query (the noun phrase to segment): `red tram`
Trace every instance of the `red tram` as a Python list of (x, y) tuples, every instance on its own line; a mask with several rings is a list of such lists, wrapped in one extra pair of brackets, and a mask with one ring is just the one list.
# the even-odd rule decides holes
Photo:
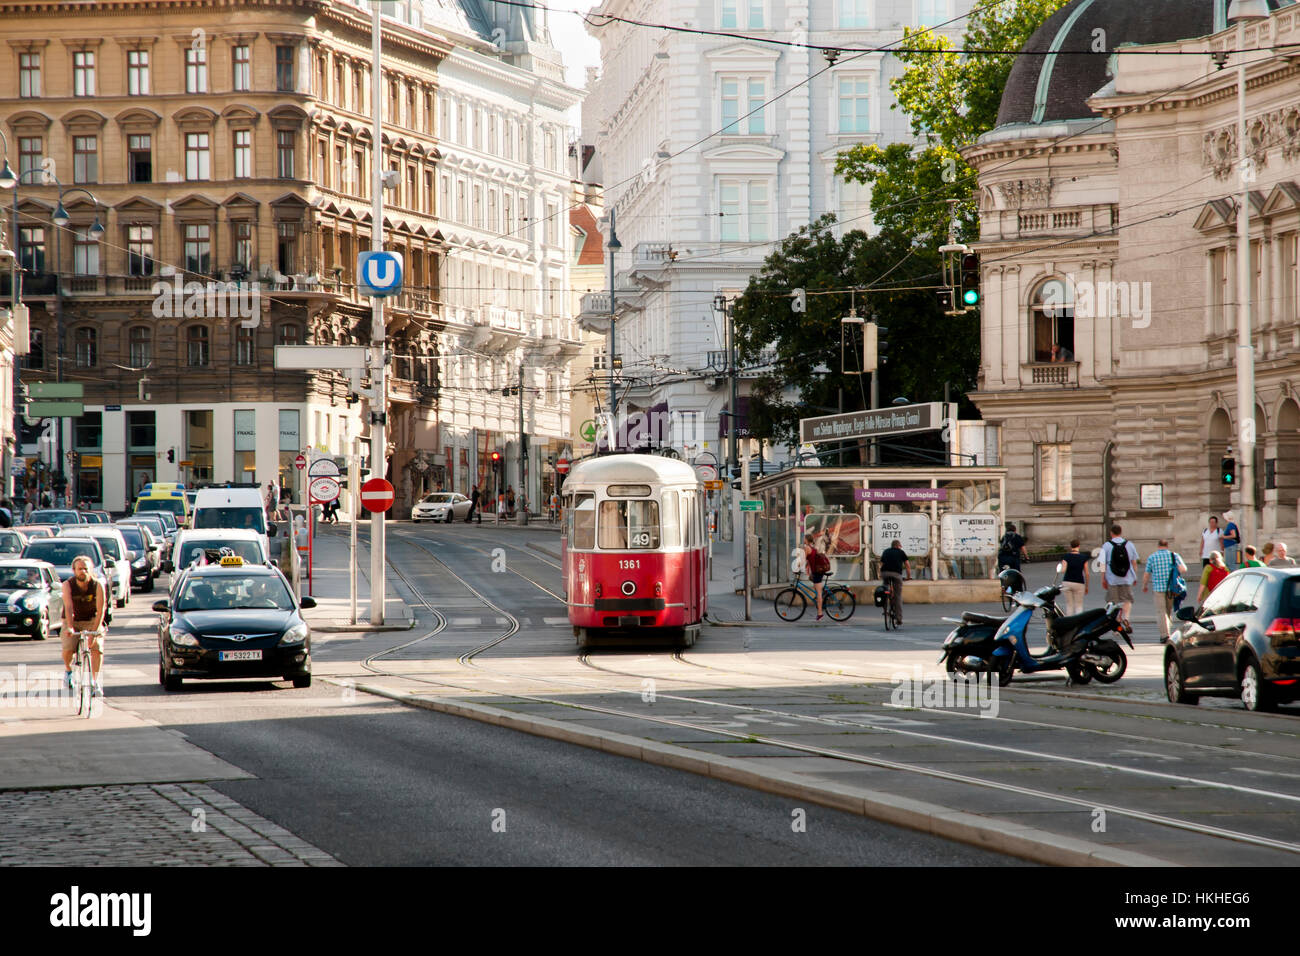
[(617, 454), (587, 459), (574, 464), (563, 486), (565, 517), (562, 542), (563, 576), (568, 613), (579, 648), (599, 638), (632, 640), (663, 635), (686, 647), (695, 642), (707, 604), (708, 557), (704, 492), (693, 468), (681, 461), (653, 455)]

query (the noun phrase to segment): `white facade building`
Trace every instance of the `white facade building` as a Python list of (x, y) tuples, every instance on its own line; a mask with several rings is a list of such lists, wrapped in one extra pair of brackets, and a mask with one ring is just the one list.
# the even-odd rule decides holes
[[(726, 398), (725, 319), (714, 308), (715, 295), (741, 293), (780, 238), (832, 211), (846, 228), (870, 229), (868, 188), (844, 183), (833, 174), (838, 152), (858, 142), (888, 143), (912, 138), (904, 114), (893, 110), (889, 81), (901, 74), (901, 63), (884, 53), (842, 53), (832, 65), (818, 50), (760, 42), (764, 38), (848, 49), (874, 49), (901, 40), (904, 26), (937, 26), (957, 44), (965, 27), (971, 0), (604, 0), (588, 22), (606, 15), (745, 35), (735, 38), (656, 30), (613, 21), (590, 31), (600, 39), (602, 70), (584, 105), (584, 142), (594, 143), (603, 164), (607, 205), (616, 210), (616, 229), (622, 248), (616, 255), (618, 315), (615, 346), (629, 390), (618, 411), (667, 411), (674, 433), (669, 443), (686, 457), (723, 460)], [(583, 315), (609, 312), (606, 294), (586, 297)]]

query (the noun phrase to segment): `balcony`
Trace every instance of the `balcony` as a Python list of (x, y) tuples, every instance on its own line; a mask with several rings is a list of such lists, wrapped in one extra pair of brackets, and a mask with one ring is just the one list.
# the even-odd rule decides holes
[(1028, 363), (1021, 368), (1027, 371), (1028, 376), (1022, 371), (1022, 385), (1070, 387), (1079, 387), (1079, 362), (1066, 362), (1064, 363)]

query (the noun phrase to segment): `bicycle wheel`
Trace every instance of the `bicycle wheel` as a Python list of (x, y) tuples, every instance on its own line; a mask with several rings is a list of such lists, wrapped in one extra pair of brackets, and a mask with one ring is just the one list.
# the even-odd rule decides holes
[(807, 607), (807, 600), (803, 593), (795, 588), (791, 587), (780, 592), (773, 601), (777, 615), (787, 622), (796, 621), (802, 617)]
[(883, 616), (886, 631), (894, 629), (894, 621), (892, 609), (892, 595), (887, 593), (885, 596), (885, 602), (883, 606)]
[(824, 594), (823, 603), (825, 613), (834, 620), (840, 622), (848, 620), (854, 612), (856, 604), (856, 600), (851, 590), (841, 586), (829, 590)]
[(87, 718), (91, 716), (93, 702), (92, 671), (91, 655), (88, 646), (83, 646), (80, 650), (77, 673), (78, 716)]

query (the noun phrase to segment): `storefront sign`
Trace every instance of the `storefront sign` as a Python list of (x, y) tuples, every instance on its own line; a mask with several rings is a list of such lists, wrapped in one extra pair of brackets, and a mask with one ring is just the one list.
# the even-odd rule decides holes
[(1140, 507), (1144, 509), (1163, 509), (1163, 483), (1140, 484)]
[(926, 555), (930, 550), (930, 522), (929, 515), (922, 513), (877, 513), (872, 516), (872, 551), (877, 557), (890, 547), (893, 540), (900, 540), (900, 546), (910, 559)]
[(955, 406), (949, 405), (949, 414), (945, 415), (943, 403), (934, 402), (881, 409), (867, 410), (800, 420), (801, 443), (811, 443), (891, 436), (943, 429), (946, 423), (955, 420)]
[(948, 489), (920, 488), (893, 488), (891, 489), (854, 489), (854, 501), (883, 502), (936, 501), (948, 501)]
[(998, 550), (999, 532), (998, 516), (991, 514), (966, 514), (948, 513), (941, 516), (940, 548), (943, 555), (950, 557), (982, 557), (995, 556)]
[(855, 514), (828, 513), (824, 514), (807, 514), (804, 520), (804, 533), (813, 535), (818, 549), (833, 557), (856, 556), (862, 551), (862, 536), (861, 517)]

